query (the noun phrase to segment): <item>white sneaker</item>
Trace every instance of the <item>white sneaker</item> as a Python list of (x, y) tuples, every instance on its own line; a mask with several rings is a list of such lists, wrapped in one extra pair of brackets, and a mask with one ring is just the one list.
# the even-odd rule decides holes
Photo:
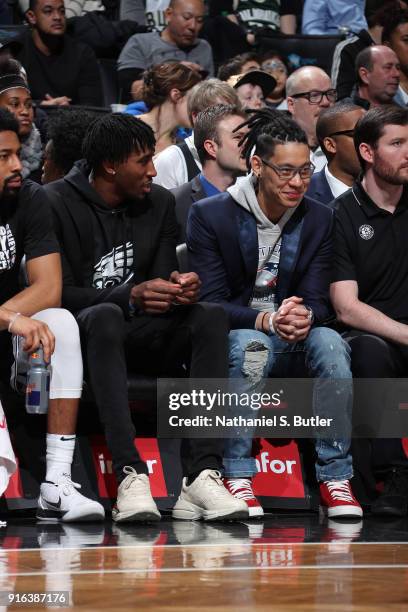
[(81, 489), (81, 485), (73, 482), (68, 474), (62, 474), (57, 483), (54, 483), (46, 481), (41, 484), (36, 516), (39, 520), (55, 522), (58, 521), (66, 522), (85, 521), (102, 521), (105, 517), (104, 507), (98, 502), (90, 499), (79, 493), (77, 489)]
[(244, 500), (237, 499), (230, 494), (224, 486), (219, 471), (207, 469), (201, 472), (190, 486), (187, 486), (187, 479), (183, 478), (182, 489), (180, 495), (173, 509), (172, 515), (174, 519), (189, 520), (197, 520), (202, 518), (205, 520), (236, 519), (243, 519), (248, 518), (248, 508)]
[(152, 497), (150, 487), (148, 476), (144, 474), (138, 474), (134, 468), (130, 466), (126, 466), (122, 469), (127, 476), (119, 485), (117, 493), (117, 499), (112, 511), (112, 519), (117, 522), (126, 521), (158, 521), (161, 517), (160, 513)]

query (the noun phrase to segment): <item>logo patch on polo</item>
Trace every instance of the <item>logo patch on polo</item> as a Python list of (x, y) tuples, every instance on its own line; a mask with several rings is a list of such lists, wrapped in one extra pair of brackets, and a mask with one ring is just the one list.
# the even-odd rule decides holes
[(365, 224), (359, 227), (359, 234), (362, 239), (366, 240), (370, 240), (374, 235), (374, 230), (372, 226), (367, 224)]

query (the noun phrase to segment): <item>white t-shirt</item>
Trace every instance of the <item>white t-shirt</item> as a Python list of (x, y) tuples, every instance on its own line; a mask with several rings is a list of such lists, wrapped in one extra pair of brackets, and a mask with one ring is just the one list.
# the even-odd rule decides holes
[[(171, 145), (154, 157), (153, 161), (156, 169), (157, 175), (153, 178), (153, 182), (162, 186), (168, 189), (172, 189), (180, 186), (188, 182), (188, 172), (185, 158), (181, 149), (175, 145)], [(184, 140), (201, 172), (202, 165), (199, 159), (197, 151), (194, 144), (194, 136), (193, 134)]]

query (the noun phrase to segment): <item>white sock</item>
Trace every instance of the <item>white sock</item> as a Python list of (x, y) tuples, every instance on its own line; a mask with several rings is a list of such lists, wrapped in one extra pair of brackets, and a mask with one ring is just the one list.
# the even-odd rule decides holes
[(75, 445), (76, 434), (47, 434), (46, 439), (46, 480), (52, 482), (57, 482), (59, 477), (64, 473), (70, 477), (71, 473), (71, 467)]

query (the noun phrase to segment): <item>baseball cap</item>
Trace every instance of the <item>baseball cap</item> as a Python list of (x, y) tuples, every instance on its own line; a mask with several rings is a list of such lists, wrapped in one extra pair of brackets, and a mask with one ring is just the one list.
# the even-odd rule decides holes
[(235, 89), (245, 84), (259, 85), (261, 87), (264, 97), (270, 95), (275, 88), (277, 83), (275, 78), (266, 72), (261, 70), (255, 70), (242, 74), (234, 75), (229, 78), (227, 82), (230, 85)]

